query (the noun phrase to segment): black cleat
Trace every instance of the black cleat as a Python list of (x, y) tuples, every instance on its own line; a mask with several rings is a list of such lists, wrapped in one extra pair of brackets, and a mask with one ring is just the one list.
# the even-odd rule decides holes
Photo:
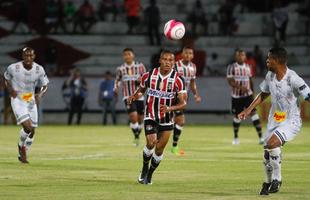
[(269, 193), (277, 193), (279, 191), (282, 184), (282, 181), (279, 181), (275, 179), (275, 181), (274, 179), (271, 183), (271, 185), (269, 189)]
[(144, 184), (145, 180), (146, 177), (148, 172), (148, 168), (144, 168), (143, 166), (142, 172), (140, 174), (138, 178), (138, 182), (142, 184)]
[(18, 145), (18, 152), (19, 154), (18, 159), (21, 163), (28, 164), (29, 162), (27, 161), (26, 154), (26, 148), (27, 147), (23, 146), (22, 147)]
[(145, 179), (144, 180), (144, 184), (148, 185), (152, 185), (152, 173), (148, 173)]
[(269, 188), (271, 184), (272, 183), (268, 183), (264, 182), (262, 186), (262, 188), (259, 194), (262, 195), (269, 195)]

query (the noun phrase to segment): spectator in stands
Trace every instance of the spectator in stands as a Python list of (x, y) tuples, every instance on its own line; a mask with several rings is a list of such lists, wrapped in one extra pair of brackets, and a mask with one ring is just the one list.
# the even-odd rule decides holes
[(67, 22), (72, 22), (76, 13), (76, 10), (77, 12), (75, 5), (71, 2), (73, 1), (69, 1), (65, 4), (64, 8), (64, 12), (65, 18)]
[(246, 57), (246, 59), (245, 63), (247, 63), (250, 67), (251, 71), (251, 75), (254, 77), (256, 76), (256, 72), (257, 64), (252, 52), (247, 52)]
[(55, 29), (55, 32), (58, 33), (58, 28), (60, 27), (62, 29), (63, 33), (67, 33), (67, 29), (65, 21), (65, 15), (64, 8), (64, 4), (62, 0), (58, 0), (57, 3), (58, 12), (57, 17), (57, 21)]
[(48, 33), (52, 31), (53, 30), (55, 31), (57, 25), (58, 15), (58, 8), (57, 1), (55, 0), (50, 0), (47, 2), (46, 13), (45, 22), (47, 30)]
[(118, 10), (118, 4), (117, 0), (102, 0), (99, 2), (98, 11), (98, 15), (100, 20), (105, 21), (106, 19), (106, 14), (108, 13), (112, 13), (113, 15), (113, 22), (115, 22), (117, 18)]
[(310, 0), (304, 0), (301, 4), (299, 4), (298, 12), (303, 18), (304, 16), (305, 30), (305, 34), (310, 34)]
[(114, 90), (114, 82), (115, 82), (112, 75), (110, 71), (106, 71), (105, 76), (104, 74), (104, 79), (101, 81), (100, 86), (98, 98), (98, 102), (99, 104), (102, 108), (103, 118), (102, 124), (105, 125), (107, 124), (107, 117), (108, 111), (110, 111), (112, 115), (112, 119), (114, 126), (117, 122), (116, 121), (116, 116), (115, 105), (117, 101), (117, 95), (116, 97), (113, 88)]
[(95, 11), (93, 7), (89, 2), (88, 0), (84, 0), (84, 2), (80, 7), (76, 14), (76, 17), (74, 23), (73, 33), (77, 33), (76, 30), (78, 26), (79, 26), (84, 34), (87, 34), (92, 26), (96, 21), (95, 16)]
[(281, 43), (283, 44), (286, 40), (286, 30), (289, 19), (288, 13), (288, 9), (287, 4), (285, 4), (280, 0), (276, 0), (274, 6), (274, 8), (272, 12), (272, 18), (274, 26), (274, 32), (275, 44), (278, 45)]
[(125, 0), (125, 7), (127, 20), (128, 28), (127, 34), (131, 34), (133, 33), (133, 29), (138, 26), (140, 19), (139, 15), (141, 7), (140, 2), (140, 0)]
[(194, 36), (197, 35), (197, 25), (201, 25), (203, 29), (203, 34), (207, 34), (208, 27), (208, 23), (206, 18), (206, 14), (203, 6), (200, 0), (196, 0), (195, 4), (193, 8), (188, 17), (189, 22), (191, 22), (192, 26), (192, 33)]
[(144, 13), (146, 26), (147, 26), (147, 30), (151, 45), (154, 45), (154, 37), (153, 39), (154, 35), (156, 39), (156, 44), (159, 46), (161, 44), (161, 40), (159, 31), (160, 19), (160, 11), (157, 5), (156, 4), (156, 0), (150, 0), (150, 5), (145, 9)]
[(254, 48), (253, 52), (253, 56), (256, 62), (257, 66), (257, 70), (259, 70), (258, 73), (260, 75), (264, 75), (266, 69), (265, 67), (265, 63), (263, 53), (259, 46), (260, 45), (255, 45)]
[(158, 52), (152, 55), (150, 61), (151, 65), (149, 69), (151, 70), (155, 68), (158, 68), (160, 65), (159, 61), (160, 59), (160, 55), (163, 50), (161, 47)]
[(86, 80), (82, 77), (80, 72), (79, 69), (74, 69), (72, 75), (67, 79), (65, 83), (65, 87), (69, 87), (71, 92), (70, 99), (70, 104), (68, 120), (68, 125), (71, 125), (74, 113), (77, 113), (77, 119), (76, 124), (80, 125), (83, 109), (83, 108), (87, 94), (87, 85)]
[(220, 34), (229, 35), (231, 35), (233, 31), (235, 22), (234, 24), (235, 19), (233, 17), (234, 3), (231, 1), (230, 0), (226, 0), (224, 4), (222, 4), (218, 11), (219, 17), (219, 22)]
[(27, 30), (27, 31), (23, 33), (31, 33), (31, 28), (29, 27), (28, 20), (29, 16), (28, 14), (29, 10), (29, 6), (27, 2), (27, 0), (16, 0), (15, 3), (15, 10), (16, 8), (15, 19), (14, 24), (11, 30), (12, 33), (15, 33), (17, 28), (19, 25), (20, 24), (24, 24), (26, 26)]

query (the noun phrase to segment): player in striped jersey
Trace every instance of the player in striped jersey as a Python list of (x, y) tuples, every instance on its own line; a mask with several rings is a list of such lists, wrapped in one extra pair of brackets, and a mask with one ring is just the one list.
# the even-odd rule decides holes
[[(182, 59), (176, 62), (175, 67), (176, 71), (184, 78), (185, 82), (185, 87), (187, 91), (191, 90), (194, 96), (195, 102), (200, 103), (201, 99), (200, 95), (199, 95), (195, 79), (196, 79), (196, 65), (191, 61), (194, 57), (194, 52), (193, 48), (186, 46), (185, 46), (182, 51)], [(180, 150), (178, 146), (178, 141), (180, 137), (181, 133), (182, 130), (185, 123), (185, 117), (184, 112), (183, 110), (179, 110), (174, 112), (175, 115), (174, 120), (175, 121), (173, 135), (173, 142), (171, 150), (171, 152), (175, 154), (175, 155), (179, 155), (183, 153), (184, 152)]]
[[(185, 89), (185, 84), (183, 78), (173, 69), (175, 62), (175, 58), (173, 53), (169, 51), (162, 51), (160, 58), (160, 67), (153, 70), (143, 75), (139, 88), (134, 95), (128, 98), (128, 104), (132, 103), (145, 94), (147, 96), (145, 109), (144, 122), (146, 139), (147, 143), (143, 151), (143, 167), (140, 175), (138, 181), (143, 184), (151, 184), (152, 174), (158, 166), (163, 157), (163, 152), (165, 147), (169, 140), (170, 135), (173, 128), (173, 111), (185, 109), (184, 108), (186, 104), (187, 93)], [(149, 165), (150, 159), (152, 164)], [(179, 103), (175, 103), (177, 99)]]
[(118, 94), (119, 87), (121, 84), (123, 95), (123, 100), (128, 113), (130, 122), (130, 126), (134, 135), (134, 142), (137, 147), (139, 144), (139, 136), (141, 132), (142, 128), (144, 109), (144, 97), (142, 96), (136, 101), (129, 105), (127, 102), (128, 97), (132, 96), (138, 88), (140, 83), (141, 77), (146, 71), (146, 69), (143, 63), (135, 61), (135, 57), (133, 49), (129, 48), (125, 48), (123, 51), (123, 55), (124, 63), (117, 68), (116, 74), (116, 78), (114, 90), (115, 93)]
[[(232, 114), (234, 114), (233, 123), (234, 134), (234, 138), (232, 144), (239, 144), (238, 133), (241, 121), (238, 117), (238, 114), (242, 112), (246, 108), (250, 105), (253, 99), (253, 84), (251, 71), (249, 65), (245, 63), (246, 57), (246, 52), (240, 49), (236, 49), (235, 56), (236, 62), (233, 63), (227, 66), (227, 78), (228, 82), (232, 89), (231, 93), (232, 99)], [(259, 144), (263, 144), (262, 133), (261, 123), (258, 115), (255, 109), (251, 113), (251, 119), (256, 129), (259, 139)]]

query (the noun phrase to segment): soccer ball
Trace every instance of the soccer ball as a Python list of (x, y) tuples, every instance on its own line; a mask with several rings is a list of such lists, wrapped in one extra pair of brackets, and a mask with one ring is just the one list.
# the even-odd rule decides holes
[(167, 22), (164, 27), (164, 32), (165, 36), (169, 39), (176, 40), (182, 39), (185, 33), (185, 28), (183, 23), (172, 19)]

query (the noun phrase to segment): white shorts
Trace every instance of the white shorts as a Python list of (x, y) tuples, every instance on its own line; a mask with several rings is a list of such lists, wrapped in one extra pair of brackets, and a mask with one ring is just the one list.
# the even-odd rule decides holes
[(30, 119), (32, 123), (32, 127), (37, 127), (38, 125), (38, 117), (37, 106), (34, 102), (34, 99), (33, 101), (29, 103), (22, 100), (17, 97), (15, 98), (11, 98), (11, 103), (12, 109), (16, 118), (17, 122), (18, 125)]
[(287, 121), (287, 122), (272, 129), (267, 130), (264, 136), (265, 146), (273, 134), (276, 135), (283, 145), (286, 143), (284, 142), (292, 141), (298, 134), (301, 128), (301, 124), (299, 123), (294, 122), (290, 121)]

